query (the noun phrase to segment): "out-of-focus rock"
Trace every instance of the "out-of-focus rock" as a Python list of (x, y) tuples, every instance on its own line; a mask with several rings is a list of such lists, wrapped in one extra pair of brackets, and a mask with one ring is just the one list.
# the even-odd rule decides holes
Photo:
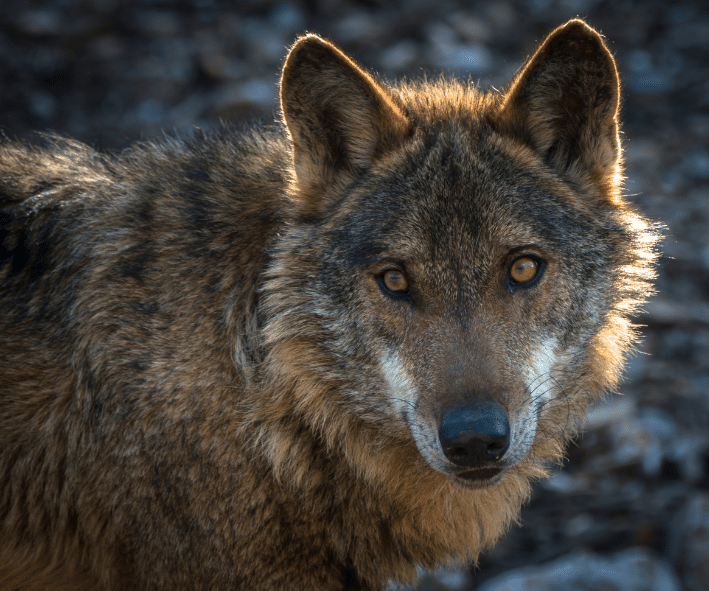
[(575, 553), (542, 565), (526, 567), (509, 572), (487, 582), (478, 588), (478, 591), (649, 591), (682, 591), (682, 587), (676, 575), (667, 563), (644, 548), (633, 548), (608, 556), (602, 556), (586, 552)]
[(688, 500), (684, 510), (680, 512), (672, 532), (672, 557), (679, 567), (686, 589), (690, 591), (699, 591), (709, 587), (709, 493), (697, 493)]

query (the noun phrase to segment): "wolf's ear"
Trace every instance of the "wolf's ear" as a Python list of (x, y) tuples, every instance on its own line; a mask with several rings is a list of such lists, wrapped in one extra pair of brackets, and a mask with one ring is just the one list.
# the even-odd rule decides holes
[(501, 115), (502, 125), (523, 138), (554, 167), (581, 183), (589, 181), (602, 190), (609, 191), (617, 182), (617, 167), (620, 157), (620, 145), (618, 135), (619, 80), (614, 60), (599, 34), (581, 20), (575, 19), (558, 28), (550, 34), (514, 82), (504, 100)]
[(369, 167), (376, 157), (395, 145), (407, 133), (408, 120), (384, 87), (362, 70), (332, 44), (314, 35), (308, 35), (298, 40), (289, 53), (283, 71), (280, 84), (280, 98), (284, 119), (292, 140), (299, 209), (303, 216), (316, 216), (328, 208), (330, 195), (352, 179), (354, 174)]

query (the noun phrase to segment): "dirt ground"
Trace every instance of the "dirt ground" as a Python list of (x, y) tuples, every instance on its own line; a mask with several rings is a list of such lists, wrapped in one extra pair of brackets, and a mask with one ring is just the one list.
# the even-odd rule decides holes
[(475, 2), (456, 0), (381, 0), (296, 2), (189, 0), (174, 1), (60, 0), (45, 2), (2, 0), (0, 7), (0, 127), (8, 137), (35, 139), (34, 131), (55, 131), (106, 149), (119, 150), (134, 140), (245, 117), (272, 119), (277, 106), (277, 76), (288, 47), (297, 34), (312, 30), (331, 38), (364, 65), (390, 77), (443, 73), (479, 80), (481, 86), (501, 88), (548, 31), (568, 19), (580, 15), (607, 37), (624, 80), (623, 117), (628, 176), (627, 195), (648, 215), (667, 224), (657, 295), (645, 309), (642, 350), (628, 366), (623, 393), (594, 408), (583, 435), (552, 479), (538, 486), (520, 524), (473, 569), (423, 574), (418, 589), (694, 590), (709, 590), (709, 9), (702, 1), (550, 0)]

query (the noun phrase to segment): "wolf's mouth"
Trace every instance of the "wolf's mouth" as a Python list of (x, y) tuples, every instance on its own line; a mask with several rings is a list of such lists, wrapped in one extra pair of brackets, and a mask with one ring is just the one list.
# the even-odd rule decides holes
[(503, 472), (502, 468), (497, 467), (495, 468), (489, 468), (472, 470), (456, 474), (456, 477), (473, 482), (478, 481), (482, 483), (486, 481), (493, 480)]
[(453, 475), (453, 479), (459, 485), (465, 488), (475, 489), (492, 487), (501, 482), (507, 470), (503, 467), (498, 467), (494, 468), (490, 468), (471, 470)]
[(459, 486), (469, 489), (482, 489), (494, 487), (502, 481), (506, 473), (505, 469), (484, 469), (480, 470), (470, 471), (452, 476), (452, 480)]

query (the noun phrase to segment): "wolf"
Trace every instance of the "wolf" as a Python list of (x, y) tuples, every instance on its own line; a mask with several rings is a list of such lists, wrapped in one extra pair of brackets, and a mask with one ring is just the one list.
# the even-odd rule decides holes
[(4, 140), (0, 149), (0, 587), (7, 589), (176, 590), (376, 590), (415, 579), (418, 568), (473, 561), (514, 522), (534, 480), (542, 478), (580, 426), (588, 403), (615, 386), (637, 334), (630, 317), (651, 293), (659, 230), (623, 199), (618, 70), (601, 36), (581, 20), (572, 20), (550, 34), (504, 92), (488, 92), (456, 79), (388, 82), (364, 70), (328, 41), (311, 34), (299, 38), (289, 51), (280, 80), (281, 120), (270, 126), (228, 127), (134, 146), (119, 154), (100, 153), (76, 141), (51, 136), (39, 146)]

